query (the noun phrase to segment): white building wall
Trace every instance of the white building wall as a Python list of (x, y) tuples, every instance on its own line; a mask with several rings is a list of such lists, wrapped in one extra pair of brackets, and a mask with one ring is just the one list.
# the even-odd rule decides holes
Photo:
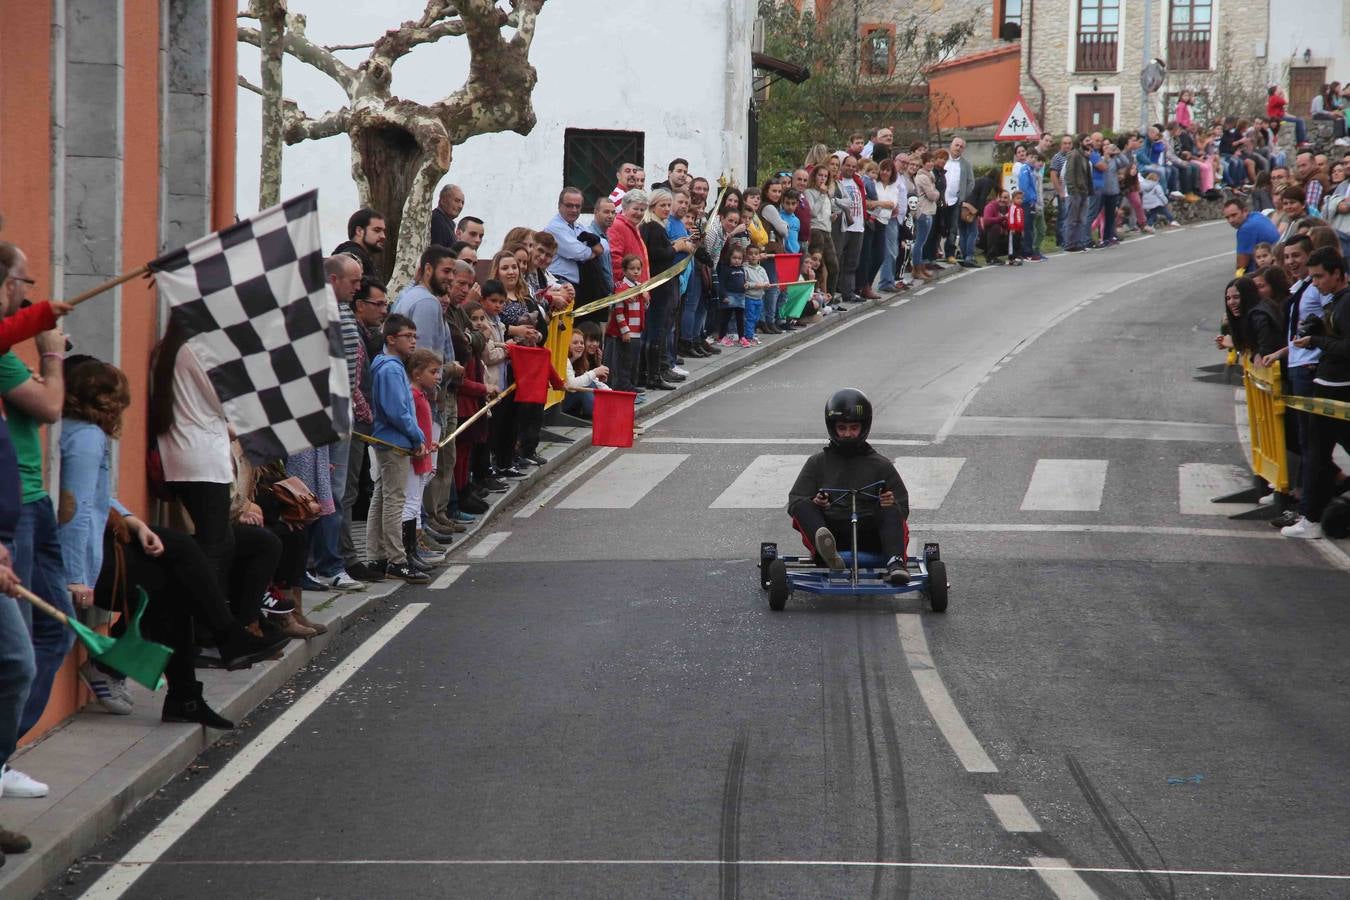
[[(468, 195), (464, 213), (485, 219), (489, 231), (484, 246), (495, 250), (506, 232), (515, 225), (543, 226), (555, 211), (563, 170), (563, 140), (565, 128), (644, 131), (648, 184), (664, 179), (665, 165), (676, 155), (689, 159), (693, 172), (714, 180), (723, 172), (741, 182), (745, 174), (755, 0), (684, 0), (676, 11), (667, 0), (553, 0), (541, 12), (530, 56), (539, 76), (533, 99), (538, 122), (528, 137), (510, 133), (478, 136), (457, 147), (445, 182), (459, 183)], [(282, 196), (318, 187), (325, 248), (345, 239), (345, 222), (359, 201), (350, 174), (350, 143), (344, 135), (285, 148)], [(360, 43), (422, 12), (425, 0), (361, 0), (336, 7), (320, 0), (291, 0), (290, 10), (308, 15), (308, 37), (322, 44)], [(419, 48), (394, 66), (393, 94), (421, 102), (435, 101), (461, 86), (468, 67), (465, 40), (447, 37), (436, 45)], [(238, 208), (242, 217), (256, 211), (260, 137), (260, 97), (241, 88), (239, 95)], [(343, 93), (318, 72), (287, 58), (284, 73), (286, 94), (312, 116), (343, 105)], [(258, 51), (240, 44), (240, 72), (257, 83)], [(341, 55), (354, 65), (369, 51), (349, 51)]]
[[(1269, 23), (1269, 57), (1272, 78), (1281, 78), (1283, 66), (1326, 66), (1328, 81), (1350, 81), (1350, 2), (1341, 0), (1275, 0), (1271, 4)], [(1303, 53), (1311, 50), (1311, 59), (1305, 64)], [(1306, 115), (1307, 111), (1290, 111), (1295, 115)]]

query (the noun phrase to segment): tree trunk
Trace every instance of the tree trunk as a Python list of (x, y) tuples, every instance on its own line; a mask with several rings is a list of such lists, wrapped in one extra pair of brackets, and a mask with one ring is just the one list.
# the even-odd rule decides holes
[(260, 162), (259, 208), (264, 209), (280, 203), (284, 126), (282, 59), (286, 24), (286, 0), (259, 0), (257, 9), (261, 38), (262, 140)]
[(387, 231), (386, 246), (379, 262), (380, 272), (392, 296), (414, 279), (417, 262), (429, 239), (429, 226), (435, 188), (448, 169), (449, 157), (447, 138), (442, 153), (435, 147), (424, 149), (411, 129), (398, 124), (383, 121), (351, 129), (349, 133), (352, 149), (352, 167), (362, 203), (384, 215)]

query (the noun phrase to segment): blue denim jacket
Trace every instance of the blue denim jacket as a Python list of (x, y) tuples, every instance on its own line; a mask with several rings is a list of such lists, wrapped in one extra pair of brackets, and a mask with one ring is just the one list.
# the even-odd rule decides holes
[(124, 516), (132, 514), (111, 495), (111, 441), (101, 428), (87, 421), (67, 417), (62, 420), (60, 443), (61, 460), (60, 491), (63, 501), (67, 495), (74, 504), (73, 518), (57, 526), (67, 583), (95, 587), (102, 564), (104, 531), (110, 509), (115, 509)]

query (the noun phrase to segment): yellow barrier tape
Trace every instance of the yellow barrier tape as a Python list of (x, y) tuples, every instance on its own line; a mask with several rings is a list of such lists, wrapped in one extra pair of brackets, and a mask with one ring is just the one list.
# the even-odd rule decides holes
[(634, 287), (591, 302), (572, 310), (573, 317), (580, 317), (626, 300), (663, 284), (680, 275), (690, 263), (692, 256), (684, 259), (643, 283)]
[(1345, 421), (1350, 421), (1350, 402), (1342, 401), (1326, 398), (1316, 398), (1293, 395), (1284, 395), (1284, 406), (1291, 408), (1318, 415)]

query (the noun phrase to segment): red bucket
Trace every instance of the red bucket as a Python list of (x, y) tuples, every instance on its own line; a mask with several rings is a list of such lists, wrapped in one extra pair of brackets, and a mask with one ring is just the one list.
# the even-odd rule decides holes
[(594, 393), (592, 445), (625, 448), (631, 448), (633, 444), (636, 392), (612, 390), (608, 391), (598, 390)]
[(776, 271), (776, 283), (797, 281), (799, 277), (802, 253), (780, 253), (773, 255)]
[(549, 380), (548, 371), (552, 364), (551, 355), (547, 349), (538, 347), (526, 347), (513, 344), (507, 344), (516, 383), (515, 401), (522, 403), (543, 403), (547, 400)]

